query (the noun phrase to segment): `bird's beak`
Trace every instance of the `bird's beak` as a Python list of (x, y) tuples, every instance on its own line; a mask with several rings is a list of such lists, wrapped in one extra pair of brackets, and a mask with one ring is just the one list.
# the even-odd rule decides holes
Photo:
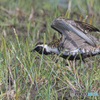
[(33, 49), (29, 52), (35, 52), (35, 49)]

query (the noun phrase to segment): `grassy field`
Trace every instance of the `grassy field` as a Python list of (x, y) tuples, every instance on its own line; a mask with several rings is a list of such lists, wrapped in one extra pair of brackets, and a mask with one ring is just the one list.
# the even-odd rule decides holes
[[(82, 61), (78, 61), (77, 60), (76, 65), (72, 62), (67, 60), (68, 59), (64, 60), (56, 55), (41, 55), (36, 52), (33, 53), (29, 51), (32, 50), (37, 42), (41, 41), (42, 42), (47, 43), (55, 39), (59, 39), (60, 37), (59, 33), (53, 30), (50, 26), (51, 23), (56, 17), (61, 16), (72, 19), (79, 20), (89, 23), (97, 27), (98, 28), (100, 28), (100, 0), (69, 0), (71, 1), (65, 0), (24, 0), (0, 0), (0, 99), (3, 100), (82, 100), (99, 100), (100, 98), (100, 57), (99, 55), (85, 59), (85, 63), (80, 62)], [(72, 97), (70, 93), (75, 90), (78, 92), (97, 92), (99, 96), (76, 96)], [(100, 37), (99, 33), (91, 33), (100, 41)], [(59, 59), (57, 63), (54, 62), (58, 59)]]

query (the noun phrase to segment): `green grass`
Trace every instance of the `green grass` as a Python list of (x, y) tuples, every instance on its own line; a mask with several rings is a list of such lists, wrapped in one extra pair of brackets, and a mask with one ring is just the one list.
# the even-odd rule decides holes
[[(29, 51), (32, 50), (37, 42), (40, 41), (46, 43), (44, 42), (49, 42), (53, 40), (53, 38), (56, 39), (60, 38), (59, 33), (55, 32), (54, 30), (50, 28), (51, 21), (55, 18), (59, 16), (65, 16), (65, 17), (77, 20), (85, 21), (88, 23), (92, 21), (92, 23), (91, 24), (99, 28), (100, 26), (99, 19), (100, 21), (100, 11), (97, 9), (100, 9), (99, 5), (100, 1), (98, 0), (70, 0), (71, 2), (71, 6), (70, 11), (66, 10), (68, 9), (68, 2), (67, 4), (66, 2), (67, 8), (65, 8), (58, 6), (58, 2), (50, 2), (46, 0), (25, 0), (27, 1), (21, 0), (16, 0), (16, 3), (12, 0), (9, 1), (5, 0), (1, 0), (0, 3), (0, 34), (1, 32), (0, 39), (0, 93), (0, 99), (7, 100), (7, 99), (22, 100), (59, 100), (63, 100), (63, 98), (67, 98), (69, 100), (74, 100), (82, 98), (78, 96), (73, 97), (69, 97), (69, 93), (75, 89), (82, 92), (98, 92), (99, 96), (97, 98), (96, 96), (92, 97), (87, 97), (87, 100), (92, 99), (92, 100), (96, 100), (100, 97), (100, 59), (99, 55), (86, 59), (86, 63), (83, 64), (80, 60), (76, 62), (76, 66), (71, 62), (66, 59), (67, 60), (64, 60), (56, 55), (41, 55), (36, 52), (33, 53)], [(32, 7), (33, 9), (34, 14), (31, 20), (29, 20), (29, 17), (31, 13), (31, 12)], [(99, 34), (95, 34), (93, 33), (94, 36), (100, 38)], [(88, 12), (87, 8), (88, 6), (90, 10)], [(4, 9), (4, 8), (8, 10), (7, 13)], [(59, 59), (57, 63), (54, 62), (58, 59)], [(19, 8), (19, 11), (14, 9)], [(68, 63), (68, 66), (66, 66), (66, 63)], [(86, 100), (86, 98), (83, 99)]]

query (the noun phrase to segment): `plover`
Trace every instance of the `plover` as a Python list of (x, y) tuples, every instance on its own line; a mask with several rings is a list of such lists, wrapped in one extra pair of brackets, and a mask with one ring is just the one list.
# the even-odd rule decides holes
[(80, 21), (72, 20), (61, 17), (57, 17), (59, 18), (54, 19), (52, 23), (51, 22), (51, 27), (60, 33), (63, 36), (60, 39), (52, 41), (53, 42), (47, 43), (46, 42), (43, 46), (43, 43), (40, 43), (40, 42), (36, 44), (34, 49), (30, 51), (36, 51), (41, 54), (43, 53), (43, 54), (47, 55), (53, 53), (57, 54), (57, 55), (61, 54), (60, 56), (66, 59), (69, 55), (69, 60), (73, 60), (76, 59), (76, 60), (80, 59), (80, 54), (82, 58), (82, 59), (92, 56), (99, 54), (100, 54), (100, 43), (94, 36), (89, 33), (93, 32), (97, 32), (96, 31), (100, 32), (100, 30), (91, 25), (88, 24)]

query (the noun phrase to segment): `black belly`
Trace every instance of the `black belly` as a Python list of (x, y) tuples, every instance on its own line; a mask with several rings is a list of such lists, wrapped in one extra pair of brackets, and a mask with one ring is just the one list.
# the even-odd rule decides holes
[[(73, 55), (69, 55), (69, 56), (63, 55), (61, 57), (65, 59), (68, 59), (68, 60), (80, 60), (81, 59), (83, 60), (84, 58), (91, 57), (91, 56), (94, 56), (97, 55), (97, 54), (89, 54), (88, 55), (84, 53), (84, 54), (81, 54), (81, 57), (79, 56), (79, 54), (76, 55), (74, 56)], [(99, 54), (99, 53), (98, 54)]]

